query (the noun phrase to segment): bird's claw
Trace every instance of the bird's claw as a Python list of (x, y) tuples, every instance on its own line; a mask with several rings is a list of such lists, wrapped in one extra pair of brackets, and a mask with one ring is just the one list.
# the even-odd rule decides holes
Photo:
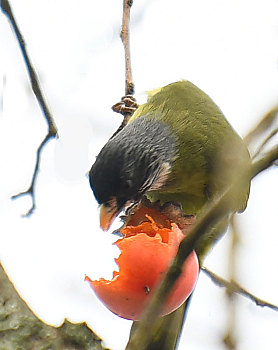
[(138, 108), (138, 103), (137, 105), (136, 100), (133, 95), (127, 95), (122, 97), (121, 101), (112, 106), (112, 110), (123, 115), (129, 114), (133, 114), (136, 109)]

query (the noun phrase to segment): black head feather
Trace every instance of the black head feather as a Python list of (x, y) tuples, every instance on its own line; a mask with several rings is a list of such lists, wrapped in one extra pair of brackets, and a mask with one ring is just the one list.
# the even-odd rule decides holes
[(169, 172), (172, 160), (176, 157), (176, 143), (175, 138), (169, 127), (161, 122), (142, 116), (130, 123), (120, 132), (107, 142), (100, 152), (89, 173), (90, 181), (90, 185), (99, 204), (107, 204), (112, 199), (116, 199), (117, 207), (120, 211), (128, 201), (137, 201), (152, 187), (159, 187), (156, 183), (164, 170)]

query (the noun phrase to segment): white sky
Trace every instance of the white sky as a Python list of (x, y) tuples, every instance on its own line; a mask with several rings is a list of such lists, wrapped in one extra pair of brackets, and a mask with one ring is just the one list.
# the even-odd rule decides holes
[[(123, 50), (119, 35), (123, 0), (90, 1), (56, 0), (13, 0), (11, 3), (59, 130), (60, 140), (50, 142), (44, 150), (36, 191), (37, 211), (27, 220), (20, 216), (30, 208), (30, 198), (26, 197), (11, 201), (10, 196), (27, 188), (33, 171), (36, 149), (46, 132), (46, 125), (32, 93), (19, 49), (5, 17), (0, 14), (0, 93), (3, 110), (0, 115), (0, 161), (2, 165), (0, 177), (0, 258), (19, 291), (38, 316), (48, 323), (59, 325), (66, 316), (73, 321), (86, 321), (105, 340), (105, 344), (115, 350), (123, 349), (127, 341), (131, 322), (116, 317), (99, 302), (83, 279), (86, 273), (92, 278), (110, 277), (117, 251), (111, 244), (115, 237), (101, 231), (98, 224), (98, 211), (86, 175), (97, 153), (122, 120), (110, 108), (124, 94), (124, 67)], [(230, 122), (242, 136), (253, 124), (278, 101), (278, 0), (252, 0), (135, 1), (132, 10), (131, 35), (132, 64), (137, 96), (140, 102), (144, 97), (144, 91), (181, 79), (188, 79), (208, 93), (220, 107)], [(277, 168), (260, 175), (253, 183), (248, 208), (240, 217), (241, 239), (238, 267), (238, 279), (242, 285), (260, 297), (278, 305), (277, 219)], [(224, 349), (220, 339), (226, 331), (227, 309), (223, 291), (211, 283), (206, 276), (200, 276), (179, 349)], [(238, 349), (277, 349), (278, 313), (258, 307), (239, 296), (237, 308)], [(225, 276), (228, 239), (223, 239), (207, 259), (207, 266)]]

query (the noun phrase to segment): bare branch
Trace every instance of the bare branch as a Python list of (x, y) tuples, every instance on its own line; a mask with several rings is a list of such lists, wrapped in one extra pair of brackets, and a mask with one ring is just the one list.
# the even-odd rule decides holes
[(203, 266), (202, 270), (216, 285), (220, 287), (224, 287), (230, 293), (234, 293), (239, 294), (247, 298), (256, 304), (257, 306), (270, 308), (271, 309), (275, 311), (278, 311), (278, 306), (275, 305), (264, 300), (259, 298), (253, 294), (249, 292), (241, 286), (235, 281), (228, 281)]
[(28, 212), (22, 216), (27, 217), (32, 214), (36, 207), (35, 194), (35, 186), (39, 171), (39, 166), (41, 158), (41, 153), (45, 144), (49, 141), (52, 136), (48, 133), (43, 140), (37, 150), (36, 155), (36, 161), (34, 170), (30, 186), (29, 187), (26, 191), (24, 191), (12, 196), (11, 198), (14, 199), (21, 197), (25, 195), (30, 195), (32, 199), (32, 205)]
[(259, 159), (253, 162), (251, 169), (251, 179), (253, 178), (260, 173), (268, 168), (273, 165), (273, 164), (278, 158), (278, 145), (276, 145), (276, 146), (266, 153)]
[(129, 32), (130, 14), (130, 10), (133, 3), (133, 0), (124, 0), (123, 9), (123, 17), (122, 21), (121, 38), (122, 41), (124, 46), (125, 56), (126, 78), (125, 85), (125, 95), (133, 95), (134, 93), (134, 84), (132, 80), (131, 62), (130, 59), (129, 37)]
[(52, 137), (57, 135), (57, 129), (52, 116), (50, 112), (42, 92), (37, 74), (31, 62), (27, 51), (25, 42), (17, 24), (11, 8), (8, 0), (2, 0), (1, 4), (2, 10), (7, 17), (12, 26), (19, 44), (27, 69), (33, 91), (42, 110), (44, 116), (46, 120), (49, 127), (49, 133)]
[(275, 121), (278, 117), (278, 106), (274, 106), (269, 112), (265, 114), (261, 120), (258, 123), (244, 138), (244, 142), (248, 145), (257, 137), (271, 127)]
[[(232, 350), (237, 348), (237, 339), (235, 330), (236, 320), (236, 301), (232, 292), (228, 289), (226, 289), (227, 309), (226, 316), (227, 314), (226, 329), (226, 333), (222, 339), (224, 344), (227, 349)], [(237, 227), (235, 223), (235, 215), (233, 214), (230, 221), (231, 225), (231, 231), (232, 237), (230, 244), (228, 256), (229, 280), (232, 281), (236, 279), (236, 256), (238, 251), (239, 241), (239, 235)]]
[(271, 131), (271, 132), (263, 141), (256, 151), (253, 156), (253, 158), (256, 158), (262, 151), (265, 145), (277, 134), (278, 134), (278, 128), (275, 128), (275, 129)]
[(278, 157), (278, 146), (276, 146), (260, 159), (252, 163), (251, 168), (240, 174), (223, 194), (222, 196), (214, 200), (204, 213), (199, 218), (190, 233), (184, 238), (179, 247), (178, 252), (174, 260), (160, 286), (154, 295), (148, 308), (145, 312), (136, 332), (133, 333), (126, 349), (133, 350), (140, 348), (147, 348), (150, 340), (150, 334), (152, 334), (152, 326), (159, 315), (161, 307), (175, 282), (182, 272), (182, 266), (185, 260), (195, 247), (198, 241), (210, 228), (230, 211), (230, 201), (236, 188), (243, 178), (247, 178), (251, 179), (259, 173), (269, 167)]
[(39, 166), (41, 157), (41, 153), (44, 147), (48, 141), (58, 135), (56, 126), (53, 118), (47, 104), (40, 85), (38, 76), (32, 64), (27, 51), (25, 42), (16, 21), (14, 16), (10, 5), (8, 0), (1, 0), (1, 7), (3, 12), (7, 17), (15, 33), (18, 43), (20, 47), (27, 70), (33, 91), (41, 109), (48, 126), (48, 132), (47, 134), (39, 146), (37, 150), (36, 162), (33, 174), (31, 183), (28, 189), (16, 195), (12, 196), (12, 199), (14, 199), (24, 195), (30, 195), (32, 199), (32, 206), (25, 216), (28, 216), (32, 214), (36, 206), (35, 199), (35, 185), (39, 170)]
[(124, 47), (125, 59), (125, 96), (121, 100), (121, 101), (112, 106), (113, 111), (120, 113), (124, 116), (123, 122), (120, 126), (112, 136), (112, 138), (120, 131), (126, 126), (131, 116), (137, 108), (138, 106), (134, 97), (133, 98), (134, 90), (134, 84), (132, 78), (131, 62), (130, 55), (129, 34), (130, 14), (130, 10), (134, 0), (123, 0), (123, 9), (122, 26), (120, 36)]

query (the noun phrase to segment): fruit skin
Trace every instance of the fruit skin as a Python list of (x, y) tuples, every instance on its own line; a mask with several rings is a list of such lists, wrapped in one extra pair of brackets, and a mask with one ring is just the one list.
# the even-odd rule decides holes
[[(120, 257), (115, 260), (119, 267), (119, 272), (114, 272), (111, 282), (102, 278), (97, 281), (93, 281), (88, 277), (84, 278), (91, 283), (90, 284), (96, 294), (109, 310), (121, 317), (132, 320), (139, 320), (149, 301), (159, 283), (165, 275), (170, 264), (176, 254), (180, 241), (185, 237), (176, 224), (171, 223), (171, 229), (165, 228), (159, 228), (155, 222), (150, 218), (151, 222), (144, 222), (140, 225), (136, 226), (128, 226), (122, 230), (126, 237), (119, 240), (115, 243), (121, 251)], [(161, 316), (168, 314), (178, 308), (189, 296), (193, 290), (198, 277), (199, 269), (198, 259), (194, 250), (186, 260), (183, 266), (182, 274), (175, 283), (162, 309)]]

